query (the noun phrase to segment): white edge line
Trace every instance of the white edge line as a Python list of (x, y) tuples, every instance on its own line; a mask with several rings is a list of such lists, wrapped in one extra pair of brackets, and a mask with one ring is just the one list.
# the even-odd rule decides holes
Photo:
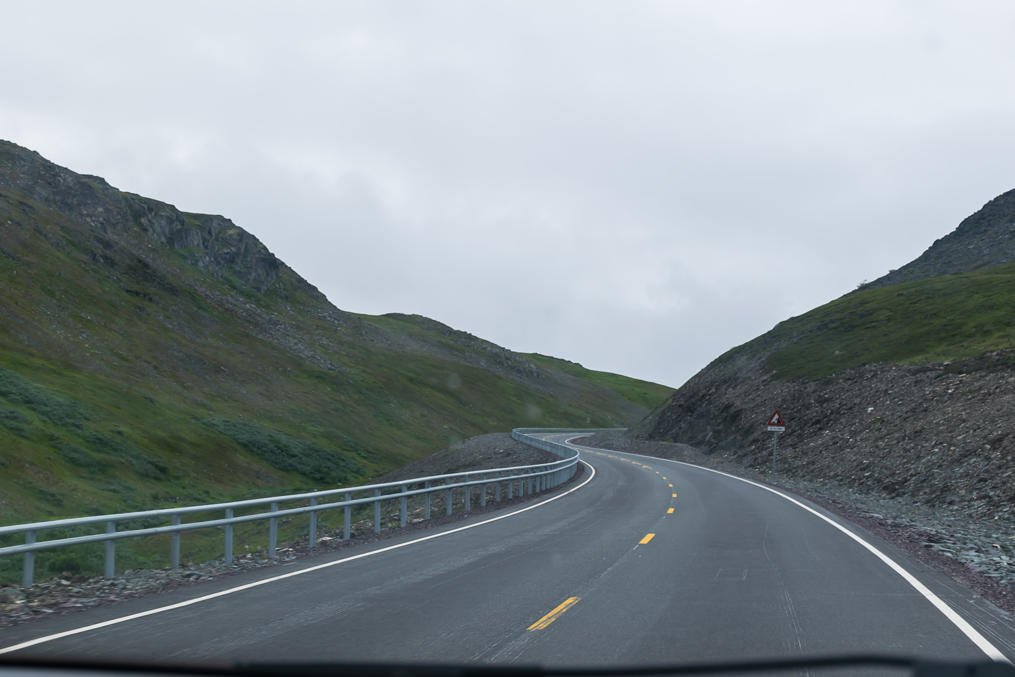
[(416, 544), (485, 525), (523, 513), (560, 499), (588, 484), (594, 477), (596, 472), (593, 466), (580, 459), (578, 460), (590, 470), (590, 475), (584, 482), (562, 493), (530, 506), (502, 515), (478, 522), (427, 536), (299, 570), (253, 582), (177, 603), (161, 607), (30, 640), (11, 646), (0, 648), (0, 655), (17, 651), (41, 644), (157, 614), (185, 607), (282, 580)]
[[(786, 494), (765, 485), (721, 471), (684, 462), (651, 456), (645, 457), (687, 466), (725, 476), (757, 487), (773, 493), (818, 517), (848, 536), (869, 551), (899, 575), (935, 607), (984, 653), (994, 662), (1012, 663), (998, 648), (987, 639), (957, 612), (898, 563), (871, 544), (844, 526)], [(635, 456), (643, 455), (613, 451), (619, 453)], [(590, 450), (595, 448), (583, 447)]]

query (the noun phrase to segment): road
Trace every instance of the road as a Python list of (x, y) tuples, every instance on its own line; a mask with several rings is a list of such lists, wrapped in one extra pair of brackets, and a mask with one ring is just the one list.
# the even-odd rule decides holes
[[(433, 531), (415, 532), (334, 554), (305, 558), (289, 565), (232, 576), (199, 586), (5, 629), (0, 634), (0, 648), (51, 637), (9, 655), (185, 661), (405, 661), (574, 665), (644, 664), (742, 658), (875, 652), (953, 659), (985, 660), (985, 651), (901, 575), (867, 549), (817, 515), (771, 491), (714, 472), (669, 461), (582, 448), (589, 467), (580, 487), (515, 515), (516, 507), (482, 515)], [(918, 579), (991, 647), (1015, 658), (1015, 625), (1011, 617), (889, 545), (852, 529)], [(106, 621), (112, 624), (81, 632), (75, 630)]]

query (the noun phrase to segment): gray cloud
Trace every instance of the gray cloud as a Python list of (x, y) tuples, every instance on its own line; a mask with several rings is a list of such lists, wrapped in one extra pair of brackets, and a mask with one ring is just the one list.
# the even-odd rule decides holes
[(350, 3), (6, 3), (0, 59), (15, 66), (0, 71), (0, 134), (73, 169), (104, 176), (118, 187), (172, 202), (183, 209), (226, 214), (252, 232), (342, 308), (362, 312), (419, 312), (518, 350), (546, 352), (604, 369), (677, 385), (726, 349), (910, 260), (991, 197), (1013, 187), (1015, 92), (1011, 87), (1015, 9), (1007, 3), (883, 2), (834, 7), (808, 2), (371, 2)]

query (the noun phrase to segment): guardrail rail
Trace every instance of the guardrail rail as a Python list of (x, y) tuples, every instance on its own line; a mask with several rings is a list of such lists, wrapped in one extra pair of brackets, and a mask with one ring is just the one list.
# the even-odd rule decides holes
[[(445, 515), (452, 515), (454, 492), (464, 494), (464, 510), (471, 510), (474, 489), (479, 488), (479, 504), (486, 506), (490, 485), (494, 488), (494, 501), (519, 497), (552, 489), (572, 478), (577, 469), (579, 453), (567, 445), (533, 437), (533, 433), (593, 432), (612, 429), (569, 429), (521, 428), (511, 431), (514, 439), (560, 456), (561, 460), (548, 463), (471, 471), (320, 491), (220, 503), (54, 520), (0, 527), (0, 536), (25, 534), (24, 545), (0, 547), (0, 556), (23, 555), (22, 585), (26, 587), (34, 584), (35, 552), (88, 543), (105, 543), (104, 576), (111, 579), (115, 574), (115, 545), (117, 540), (170, 533), (170, 567), (179, 568), (181, 534), (186, 531), (214, 528), (224, 529), (224, 563), (233, 562), (233, 525), (268, 520), (269, 528), (268, 558), (277, 558), (278, 519), (291, 516), (309, 514), (308, 543), (313, 547), (317, 542), (318, 516), (321, 512), (340, 509), (344, 511), (343, 539), (348, 540), (351, 534), (352, 509), (357, 506), (373, 505), (374, 533), (381, 531), (381, 507), (385, 501), (399, 501), (400, 526), (405, 527), (408, 517), (408, 498), (423, 495), (424, 520), (431, 520), (431, 494), (445, 491)], [(105, 530), (99, 533), (38, 541), (38, 533), (53, 529), (103, 524)], [(117, 531), (118, 522), (137, 519), (167, 521), (166, 525)], [(218, 519), (185, 522), (184, 517), (194, 513), (222, 511), (224, 516)], [(268, 505), (268, 510), (244, 515), (235, 515), (236, 509)], [(287, 503), (305, 504), (282, 508)]]

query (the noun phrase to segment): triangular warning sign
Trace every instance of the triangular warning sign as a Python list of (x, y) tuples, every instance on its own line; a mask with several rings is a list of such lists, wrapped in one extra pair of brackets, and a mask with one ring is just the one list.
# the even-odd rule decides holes
[(774, 426), (785, 427), (785, 423), (778, 411), (775, 411), (768, 422), (768, 426)]

